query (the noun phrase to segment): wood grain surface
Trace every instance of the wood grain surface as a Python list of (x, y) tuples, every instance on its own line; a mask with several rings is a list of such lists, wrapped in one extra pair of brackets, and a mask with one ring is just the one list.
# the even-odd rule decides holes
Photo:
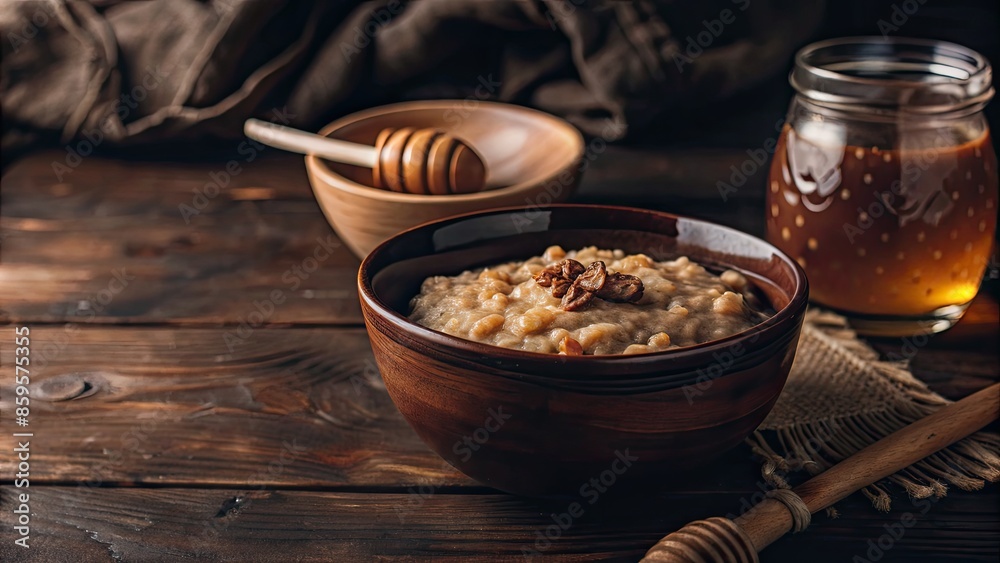
[[(34, 479), (44, 482), (85, 481), (108, 485), (157, 485), (244, 486), (249, 480), (273, 486), (406, 486), (430, 482), (437, 486), (474, 483), (449, 467), (418, 440), (392, 405), (375, 367), (364, 329), (260, 329), (230, 353), (225, 336), (233, 329), (197, 329), (84, 327), (68, 335), (62, 327), (36, 327), (31, 332), (34, 358), (32, 428), (46, 445), (35, 453)], [(0, 355), (4, 358), (2, 369), (12, 370), (14, 328), (0, 328)], [(97, 392), (78, 398), (62, 394), (45, 401), (41, 394), (70, 387), (80, 380)], [(0, 451), (10, 451), (14, 443), (12, 418), (0, 418)], [(7, 414), (13, 407), (13, 377), (0, 379), (0, 406)], [(6, 478), (13, 473), (14, 459), (5, 455), (0, 463), (0, 474)], [(290, 460), (274, 471), (267, 470), (270, 461), (284, 457)]]
[[(0, 454), (0, 559), (4, 561), (171, 561), (195, 557), (234, 561), (368, 561), (396, 557), (426, 560), (521, 560), (538, 552), (555, 561), (636, 560), (663, 535), (694, 519), (734, 512), (763, 497), (758, 464), (742, 446), (712, 466), (638, 496), (603, 495), (545, 550), (536, 541), (574, 499), (537, 501), (500, 494), (475, 483), (448, 466), (421, 443), (391, 403), (374, 368), (354, 289), (357, 260), (341, 246), (293, 289), (281, 276), (314, 255), (317, 237), (333, 236), (307, 187), (300, 158), (267, 154), (250, 163), (186, 222), (180, 210), (235, 156), (206, 155), (181, 162), (90, 157), (59, 182), (50, 167), (61, 152), (33, 154), (11, 166), (2, 180), (0, 219), (0, 325), (0, 382), (0, 452), (12, 451), (13, 326), (29, 325), (33, 339), (31, 516), (33, 549), (13, 546), (14, 466), (10, 454)], [(914, 522), (878, 561), (996, 561), (1000, 550), (1000, 494), (992, 484), (976, 494), (952, 489), (944, 500), (916, 504), (896, 489), (892, 513), (878, 513), (858, 494), (838, 504), (838, 519), (817, 515), (809, 531), (783, 538), (761, 554), (764, 562), (874, 561), (867, 552), (903, 519)], [(612, 147), (588, 172), (581, 190), (583, 201), (649, 202), (649, 185), (667, 185), (653, 196), (659, 207), (716, 219), (752, 231), (763, 224), (752, 189), (721, 206), (709, 178), (742, 159), (741, 151), (679, 152), (670, 157)], [(995, 302), (984, 296), (959, 327), (911, 353), (902, 340), (874, 343), (885, 357), (910, 356), (914, 373), (948, 398), (956, 399), (999, 380)], [(286, 298), (269, 313), (240, 326), (275, 289)], [(116, 269), (134, 277), (122, 291), (112, 293)], [(667, 194), (682, 195), (700, 181), (705, 190), (665, 204)]]
[[(356, 324), (362, 322), (354, 288), (358, 261), (335, 236), (323, 218), (306, 181), (301, 158), (282, 157), (238, 163), (243, 172), (233, 175), (226, 171), (227, 161), (185, 164), (154, 162), (138, 163), (96, 158), (88, 159), (58, 182), (49, 164), (59, 153), (41, 153), (15, 164), (3, 178), (2, 253), (3, 283), (0, 287), (0, 320), (44, 322), (143, 323), (240, 324), (257, 309), (255, 302), (271, 301), (276, 307), (265, 319), (268, 323), (325, 324)], [(205, 197), (216, 192), (206, 185), (227, 183), (214, 197)]]
[[(59, 179), (51, 164), (66, 157), (59, 151), (43, 151), (14, 163), (3, 177), (0, 256), (3, 276), (0, 286), (0, 321), (130, 323), (238, 324), (255, 310), (253, 302), (267, 300), (275, 288), (287, 298), (266, 321), (273, 323), (324, 324), (358, 324), (362, 322), (354, 288), (358, 260), (343, 246), (337, 248), (310, 273), (305, 272), (315, 251), (338, 241), (321, 213), (307, 182), (301, 157), (265, 148), (248, 164), (242, 154), (216, 156), (216, 160), (188, 162), (128, 161), (93, 156)], [(596, 180), (581, 187), (585, 201), (634, 201), (640, 194), (608, 161), (619, 154), (644, 185), (674, 181), (689, 182), (699, 161), (715, 169), (738, 157), (739, 151), (659, 160), (611, 148), (609, 158), (596, 160), (587, 177)], [(673, 210), (719, 218), (720, 200), (715, 190), (674, 190), (688, 199), (673, 199)], [(763, 220), (742, 211), (747, 197), (744, 193), (725, 216), (734, 226), (762, 228)], [(106, 304), (100, 303), (117, 271), (136, 278)], [(234, 161), (241, 172), (231, 175), (226, 167)], [(209, 184), (225, 184), (216, 194)]]
[[(527, 555), (541, 561), (635, 561), (667, 531), (680, 527), (692, 517), (726, 513), (746, 495), (738, 492), (661, 494), (626, 501), (609, 497), (589, 506), (553, 543), (538, 539), (567, 509), (567, 502), (540, 501), (489, 493), (455, 494), (373, 493), (169, 488), (137, 489), (89, 489), (77, 487), (46, 487), (32, 493), (38, 536), (29, 556), (16, 552), (9, 542), (0, 543), (0, 559), (7, 561), (66, 561), (72, 552), (75, 561), (173, 561), (199, 558), (232, 561), (370, 561), (398, 558), (433, 561), (525, 561)], [(937, 503), (913, 504), (903, 501), (890, 514), (874, 513), (864, 498), (853, 497), (841, 507), (846, 516), (833, 520), (819, 514), (810, 530), (783, 539), (763, 552), (761, 562), (838, 561), (868, 560), (869, 541), (876, 542), (887, 532), (884, 526), (913, 518), (913, 522), (880, 561), (996, 561), (996, 531), (984, 502), (970, 495), (955, 495)], [(3, 486), (0, 495), (5, 507), (12, 504), (12, 487)], [(0, 520), (8, 530), (13, 516), (5, 509)]]

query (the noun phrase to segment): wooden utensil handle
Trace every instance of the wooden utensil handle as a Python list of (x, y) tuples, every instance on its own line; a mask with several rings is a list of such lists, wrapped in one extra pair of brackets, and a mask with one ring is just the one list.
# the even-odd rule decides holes
[[(828, 507), (852, 493), (909, 466), (975, 432), (1000, 417), (1000, 382), (977, 392), (903, 428), (865, 448), (793, 490), (810, 514)], [(756, 561), (758, 552), (791, 530), (794, 523), (791, 510), (780, 500), (768, 498), (758, 504), (751, 510), (732, 521), (716, 518), (694, 522), (664, 538), (646, 554), (644, 561), (678, 562), (719, 560), (719, 554), (725, 554), (723, 561)]]
[(316, 155), (329, 160), (373, 169), (377, 162), (377, 150), (373, 147), (330, 138), (255, 119), (248, 119), (244, 126), (244, 132), (249, 137), (270, 146), (304, 154)]

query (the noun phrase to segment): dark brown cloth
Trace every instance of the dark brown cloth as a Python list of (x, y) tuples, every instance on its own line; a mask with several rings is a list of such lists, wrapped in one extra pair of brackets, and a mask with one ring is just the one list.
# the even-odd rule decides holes
[[(55, 0), (47, 1), (6, 1), (0, 5), (3, 57), (0, 92), (3, 114), (2, 147), (6, 150), (41, 142), (129, 145), (163, 141), (241, 137), (243, 120), (253, 115), (309, 129), (354, 109), (398, 100), (436, 97), (491, 99), (531, 105), (565, 117), (587, 133), (615, 140), (664, 111), (725, 98), (789, 67), (792, 52), (807, 39), (821, 18), (822, 0), (717, 0), (708, 2), (540, 0), (435, 0), (374, 2), (305, 0), (153, 0), (140, 2)], [(625, 127), (607, 128), (609, 118)]]

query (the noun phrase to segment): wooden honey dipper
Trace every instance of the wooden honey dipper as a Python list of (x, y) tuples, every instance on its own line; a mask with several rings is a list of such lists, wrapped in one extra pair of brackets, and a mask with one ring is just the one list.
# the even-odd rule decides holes
[(792, 530), (797, 532), (808, 527), (811, 514), (824, 509), (854, 492), (893, 474), (952, 444), (996, 420), (1000, 414), (1000, 382), (977, 392), (903, 428), (854, 454), (831, 468), (793, 489), (786, 489), (762, 501), (749, 511), (733, 520), (717, 517), (692, 522), (662, 539), (641, 560), (648, 563), (701, 563), (758, 562), (758, 552)]
[(464, 194), (481, 191), (485, 188), (486, 169), (483, 160), (470, 146), (440, 129), (388, 128), (380, 132), (373, 147), (331, 138), (255, 119), (247, 119), (243, 131), (250, 138), (270, 146), (303, 154), (315, 155), (332, 161), (372, 168), (374, 187), (405, 193), (432, 195)]

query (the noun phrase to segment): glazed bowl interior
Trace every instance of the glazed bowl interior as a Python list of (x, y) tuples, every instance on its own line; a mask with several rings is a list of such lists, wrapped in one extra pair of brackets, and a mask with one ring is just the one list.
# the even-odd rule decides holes
[[(558, 382), (561, 386), (582, 391), (633, 392), (686, 385), (695, 377), (693, 369), (716, 351), (757, 334), (783, 334), (785, 338), (797, 337), (797, 331), (784, 331), (779, 328), (798, 321), (805, 307), (808, 284), (800, 267), (773, 246), (747, 234), (707, 222), (637, 209), (603, 206), (563, 205), (531, 210), (502, 209), (448, 219), (399, 234), (373, 251), (362, 264), (359, 281), (362, 297), (387, 320), (412, 338), (430, 341), (444, 353), (454, 352), (455, 357), (480, 357), (492, 366), (518, 373), (519, 378), (543, 384)], [(458, 338), (414, 324), (407, 319), (411, 299), (418, 293), (423, 280), (433, 275), (455, 275), (464, 271), (540, 255), (550, 245), (559, 245), (568, 250), (592, 245), (648, 255), (657, 261), (686, 256), (712, 270), (737, 269), (749, 278), (773, 316), (746, 332), (699, 345), (648, 354), (573, 357), (509, 350)], [(759, 361), (752, 346), (740, 358), (745, 363)]]

